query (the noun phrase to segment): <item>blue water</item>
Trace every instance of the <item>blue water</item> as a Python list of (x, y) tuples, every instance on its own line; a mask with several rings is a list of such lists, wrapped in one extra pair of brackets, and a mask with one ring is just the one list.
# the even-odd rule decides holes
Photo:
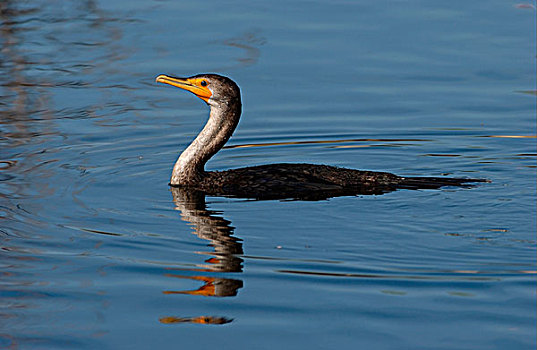
[[(0, 272), (0, 348), (23, 349), (167, 348), (308, 349), (358, 348), (371, 349), (532, 349), (536, 348), (536, 71), (535, 2), (501, 1), (284, 2), (62, 1), (1, 1), (0, 6)], [(307, 162), (389, 172), (407, 176), (451, 176), (485, 178), (493, 181), (473, 188), (411, 191), (403, 190), (377, 196), (341, 197), (323, 201), (259, 201), (213, 197), (194, 199), (167, 186), (173, 162), (203, 126), (209, 111), (203, 102), (186, 92), (153, 82), (158, 73), (184, 76), (213, 71), (233, 78), (243, 90), (243, 117), (228, 146), (206, 165), (211, 170), (280, 162)]]

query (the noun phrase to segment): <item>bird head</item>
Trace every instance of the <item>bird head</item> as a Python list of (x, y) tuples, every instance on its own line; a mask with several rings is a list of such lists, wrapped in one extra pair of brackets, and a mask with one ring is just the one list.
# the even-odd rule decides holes
[(236, 83), (227, 77), (215, 74), (201, 74), (186, 78), (182, 78), (165, 75), (160, 75), (156, 78), (156, 82), (161, 83), (168, 84), (191, 92), (204, 101), (209, 105), (218, 106), (222, 104), (228, 104), (237, 100), (240, 102), (240, 90)]

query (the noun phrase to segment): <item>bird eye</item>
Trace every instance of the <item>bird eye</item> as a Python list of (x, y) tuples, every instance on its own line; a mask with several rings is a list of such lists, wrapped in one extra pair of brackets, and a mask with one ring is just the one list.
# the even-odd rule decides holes
[(204, 87), (207, 86), (207, 81), (203, 80), (202, 80), (200, 84), (200, 85)]

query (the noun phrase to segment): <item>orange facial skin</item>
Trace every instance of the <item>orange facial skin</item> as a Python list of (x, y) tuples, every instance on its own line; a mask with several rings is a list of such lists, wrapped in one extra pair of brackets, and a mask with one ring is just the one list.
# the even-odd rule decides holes
[(208, 87), (208, 83), (205, 79), (201, 78), (180, 78), (164, 75), (160, 75), (156, 78), (156, 82), (161, 83), (168, 84), (191, 92), (201, 99), (208, 103), (209, 98), (211, 98), (212, 94), (211, 90)]

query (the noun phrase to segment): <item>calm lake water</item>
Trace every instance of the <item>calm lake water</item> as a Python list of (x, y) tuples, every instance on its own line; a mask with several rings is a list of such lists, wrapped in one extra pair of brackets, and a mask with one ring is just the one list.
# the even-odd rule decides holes
[[(503, 0), (479, 1), (311, 1), (233, 2), (2, 0), (0, 7), (0, 267), (0, 349), (210, 349), (535, 349), (536, 343), (536, 71), (535, 2)], [(211, 170), (280, 162), (308, 162), (389, 172), (407, 176), (452, 176), (486, 178), (493, 182), (472, 188), (410, 191), (404, 190), (376, 196), (342, 197), (321, 201), (261, 201), (197, 196), (167, 187), (172, 164), (205, 123), (209, 108), (192, 94), (153, 82), (158, 74), (188, 75), (215, 71), (235, 79), (243, 91), (243, 119), (229, 143), (207, 166)]]

